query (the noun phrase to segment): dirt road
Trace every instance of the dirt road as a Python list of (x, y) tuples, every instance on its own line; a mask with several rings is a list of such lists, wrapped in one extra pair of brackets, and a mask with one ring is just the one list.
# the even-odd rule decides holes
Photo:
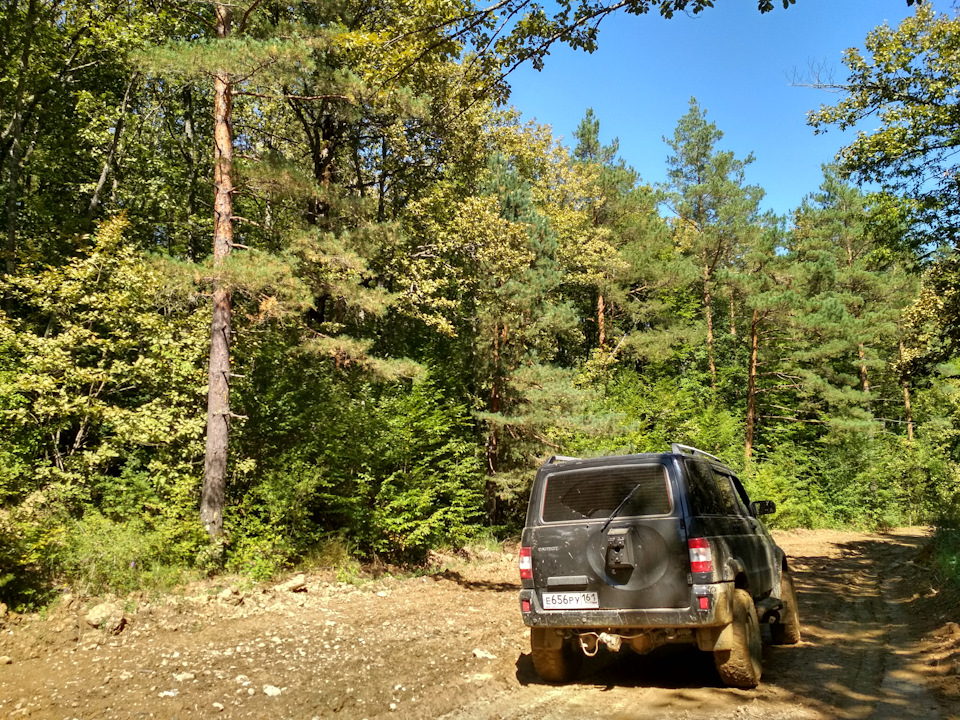
[(777, 538), (793, 560), (805, 640), (795, 647), (764, 647), (764, 682), (754, 691), (722, 688), (709, 656), (686, 648), (665, 648), (648, 656), (602, 653), (586, 663), (580, 682), (562, 688), (541, 683), (534, 673), (516, 599), (518, 585), (514, 553), (479, 552), (470, 562), (452, 560), (446, 573), (423, 577), (346, 584), (321, 575), (309, 576), (300, 590), (256, 586), (235, 592), (210, 586), (155, 600), (126, 599), (122, 608), (127, 622), (116, 635), (89, 627), (85, 619), (94, 601), (67, 600), (43, 616), (7, 617), (0, 633), (0, 654), (12, 662), (0, 665), (0, 717), (60, 718), (415, 718), (543, 720), (558, 718), (779, 718), (795, 720), (838, 718), (960, 718), (956, 676), (960, 627), (948, 624), (955, 606), (929, 586), (930, 573), (915, 562), (927, 532), (913, 528), (882, 535), (817, 531), (782, 533)]

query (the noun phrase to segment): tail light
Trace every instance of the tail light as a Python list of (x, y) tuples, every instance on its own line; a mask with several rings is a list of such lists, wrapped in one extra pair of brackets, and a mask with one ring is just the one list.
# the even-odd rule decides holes
[(713, 563), (712, 552), (709, 542), (706, 538), (689, 538), (688, 544), (690, 563), (692, 573), (712, 573), (714, 569)]
[(519, 570), (521, 579), (533, 579), (532, 564), (532, 556), (530, 547), (521, 547), (519, 554)]

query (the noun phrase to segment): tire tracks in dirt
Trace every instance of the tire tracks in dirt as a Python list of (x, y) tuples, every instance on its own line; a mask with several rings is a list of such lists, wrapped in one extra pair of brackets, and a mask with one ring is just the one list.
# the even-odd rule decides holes
[[(428, 577), (383, 579), (355, 587), (327, 578), (311, 576), (306, 593), (283, 593), (272, 587), (251, 590), (240, 605), (197, 604), (173, 597), (131, 614), (129, 626), (118, 636), (96, 639), (88, 630), (80, 641), (50, 640), (57, 626), (71, 626), (63, 609), (30, 618), (0, 634), (0, 654), (14, 657), (14, 664), (0, 667), (0, 718), (242, 718), (512, 720), (560, 720), (595, 717), (616, 720), (841, 720), (921, 718), (939, 720), (960, 719), (960, 703), (932, 692), (932, 673), (920, 636), (943, 619), (917, 616), (930, 612), (929, 591), (911, 562), (929, 535), (924, 529), (907, 529), (881, 535), (833, 531), (799, 531), (776, 534), (792, 561), (804, 638), (797, 646), (764, 646), (764, 680), (754, 691), (722, 687), (709, 655), (687, 647), (665, 647), (647, 656), (603, 651), (586, 662), (579, 681), (562, 687), (542, 683), (534, 672), (517, 603), (516, 563), (512, 553), (483, 552), (469, 561), (449, 560), (447, 571)], [(74, 619), (86, 610), (73, 608)]]
[(624, 720), (710, 718), (793, 720), (840, 720), (924, 718), (935, 720), (958, 717), (957, 708), (942, 707), (929, 686), (929, 670), (922, 656), (916, 624), (911, 622), (910, 605), (917, 591), (895, 571), (917, 553), (929, 533), (922, 528), (881, 535), (825, 531), (782, 533), (779, 539), (792, 559), (799, 591), (804, 640), (795, 647), (764, 647), (765, 673), (761, 687), (750, 691), (720, 687), (707, 655), (683, 648), (667, 648), (646, 657), (608, 655), (587, 663), (581, 681), (564, 687), (540, 686), (535, 675), (522, 672), (526, 655), (517, 662), (520, 687), (497, 702), (463, 707), (445, 717), (449, 720), (485, 719), (524, 720), (598, 716)]

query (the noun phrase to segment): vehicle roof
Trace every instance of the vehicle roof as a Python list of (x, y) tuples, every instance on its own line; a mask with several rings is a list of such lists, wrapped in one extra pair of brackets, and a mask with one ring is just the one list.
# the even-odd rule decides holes
[(718, 466), (730, 471), (729, 467), (724, 463), (710, 456), (695, 455), (671, 450), (657, 453), (652, 452), (620, 455), (608, 455), (585, 458), (578, 458), (562, 456), (553, 456), (545, 461), (540, 469), (540, 473), (545, 474), (561, 469), (569, 469), (624, 465), (640, 462), (656, 461), (661, 462), (669, 458), (695, 458), (703, 460), (714, 466)]

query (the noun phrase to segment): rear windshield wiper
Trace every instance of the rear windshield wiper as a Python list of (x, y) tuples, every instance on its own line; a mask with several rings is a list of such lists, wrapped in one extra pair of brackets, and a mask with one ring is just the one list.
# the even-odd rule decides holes
[(609, 525), (612, 521), (626, 505), (640, 487), (641, 483), (637, 483), (634, 487), (611, 513), (601, 529), (601, 534), (605, 532)]

